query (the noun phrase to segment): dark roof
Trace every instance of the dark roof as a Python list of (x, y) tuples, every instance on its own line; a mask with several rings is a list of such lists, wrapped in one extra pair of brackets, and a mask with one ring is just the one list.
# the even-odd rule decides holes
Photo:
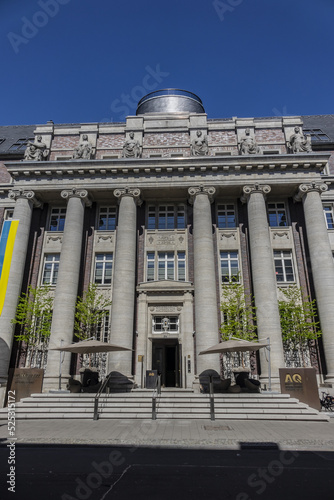
[[(328, 143), (334, 143), (334, 115), (308, 115), (302, 116), (303, 124), (303, 128), (306, 129), (317, 130), (321, 130), (329, 139)], [(314, 140), (314, 142), (320, 142), (324, 144), (324, 141), (318, 141)], [(313, 144), (313, 139), (312, 142)]]
[(22, 125), (18, 126), (0, 126), (0, 159), (14, 159), (23, 157), (24, 152), (25, 148), (23, 140), (31, 139), (34, 138), (34, 131), (36, 127), (35, 125)]

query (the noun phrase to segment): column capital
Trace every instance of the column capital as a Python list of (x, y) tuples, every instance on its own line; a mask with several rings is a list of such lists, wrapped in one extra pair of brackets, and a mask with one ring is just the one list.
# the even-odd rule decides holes
[(127, 187), (123, 188), (115, 189), (113, 193), (116, 198), (118, 198), (118, 200), (119, 204), (123, 196), (129, 196), (133, 198), (136, 204), (136, 205), (140, 206), (142, 203), (142, 201), (140, 197), (141, 193), (140, 189), (136, 188), (132, 188)]
[(243, 194), (241, 197), (241, 202), (245, 204), (248, 200), (251, 194), (256, 193), (262, 193), (264, 197), (271, 192), (271, 188), (269, 185), (265, 185), (257, 184), (258, 183), (250, 185), (245, 185), (243, 188)]
[(195, 199), (198, 194), (205, 194), (208, 196), (210, 203), (212, 203), (214, 199), (214, 197), (216, 190), (213, 186), (209, 187), (208, 187), (201, 185), (197, 187), (191, 187), (188, 189), (189, 199), (189, 204), (193, 204)]
[(295, 202), (297, 202), (301, 201), (304, 195), (310, 192), (318, 192), (320, 196), (320, 194), (327, 191), (328, 190), (328, 186), (324, 183), (318, 182), (311, 182), (313, 183), (309, 183), (301, 184), (298, 189), (298, 193), (293, 198)]
[(74, 188), (70, 189), (61, 191), (61, 197), (67, 200), (74, 197), (75, 198), (79, 198), (83, 200), (86, 206), (91, 207), (92, 203), (88, 196), (88, 191), (84, 189), (81, 189)]
[(32, 202), (33, 206), (37, 208), (42, 208), (43, 204), (41, 201), (36, 198), (35, 193), (35, 192), (31, 190), (13, 189), (14, 190), (10, 190), (8, 195), (10, 199), (16, 200), (22, 198)]

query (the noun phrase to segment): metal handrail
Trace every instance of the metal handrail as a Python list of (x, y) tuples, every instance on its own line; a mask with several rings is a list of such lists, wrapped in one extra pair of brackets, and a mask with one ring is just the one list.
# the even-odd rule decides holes
[(103, 381), (95, 396), (94, 401), (94, 414), (93, 418), (94, 420), (98, 420), (99, 418), (98, 409), (99, 399), (109, 380), (111, 376), (111, 373), (109, 373)]
[(156, 420), (157, 412), (157, 396), (160, 396), (161, 394), (161, 375), (158, 375), (156, 382), (156, 384), (152, 394), (152, 420)]
[(210, 400), (210, 417), (213, 422), (215, 419), (215, 415), (214, 400), (213, 381), (213, 377), (211, 374), (209, 377), (209, 382)]

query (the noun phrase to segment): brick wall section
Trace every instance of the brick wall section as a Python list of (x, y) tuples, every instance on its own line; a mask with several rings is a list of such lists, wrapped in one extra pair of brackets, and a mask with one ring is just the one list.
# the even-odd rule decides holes
[(269, 143), (267, 144), (276, 143), (285, 143), (285, 139), (283, 131), (279, 128), (275, 129), (274, 128), (272, 129), (265, 129), (255, 130), (255, 138), (258, 143)]
[(77, 135), (58, 135), (54, 137), (54, 138), (51, 145), (51, 151), (58, 150), (74, 150), (75, 147), (78, 146), (79, 142), (79, 136)]
[(232, 145), (236, 145), (237, 143), (237, 136), (234, 130), (230, 130), (232, 131), (209, 131), (208, 134), (208, 141), (209, 145), (216, 144), (220, 144), (225, 145), (227, 144)]
[(0, 183), (7, 183), (11, 182), (11, 177), (6, 168), (2, 162), (0, 162)]
[(143, 140), (143, 146), (178, 146), (185, 145), (190, 146), (190, 137), (188, 133), (178, 132), (168, 132), (164, 133), (145, 133)]
[(97, 149), (122, 149), (123, 145), (125, 141), (125, 135), (123, 134), (102, 134), (98, 137), (97, 142)]

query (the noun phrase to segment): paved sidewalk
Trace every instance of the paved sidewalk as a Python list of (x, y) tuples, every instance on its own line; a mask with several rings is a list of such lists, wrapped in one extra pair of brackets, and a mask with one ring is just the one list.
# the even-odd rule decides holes
[[(21, 420), (16, 422), (16, 441), (18, 445), (31, 443), (47, 445), (52, 444), (85, 445), (122, 445), (187, 448), (208, 448), (232, 450), (239, 449), (243, 447), (268, 447), (276, 445), (281, 449), (334, 451), (334, 417), (328, 422), (255, 421), (207, 420), (103, 420), (96, 421), (90, 420)], [(6, 421), (1, 420), (0, 431), (0, 442), (3, 446), (10, 438)]]

